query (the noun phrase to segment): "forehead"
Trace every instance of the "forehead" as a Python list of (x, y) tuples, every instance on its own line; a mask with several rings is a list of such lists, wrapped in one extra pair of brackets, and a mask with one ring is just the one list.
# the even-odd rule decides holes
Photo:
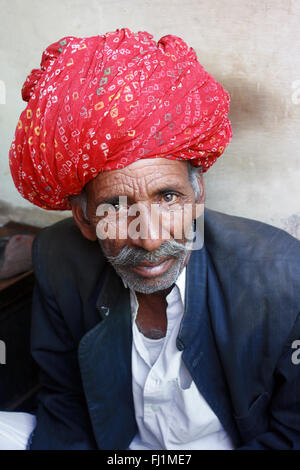
[(114, 170), (101, 173), (93, 180), (88, 184), (89, 188), (95, 195), (104, 197), (112, 195), (117, 190), (123, 193), (130, 192), (149, 191), (157, 189), (162, 186), (170, 185), (185, 187), (188, 179), (188, 165), (186, 161), (171, 160), (164, 158), (152, 158), (139, 160), (119, 170)]

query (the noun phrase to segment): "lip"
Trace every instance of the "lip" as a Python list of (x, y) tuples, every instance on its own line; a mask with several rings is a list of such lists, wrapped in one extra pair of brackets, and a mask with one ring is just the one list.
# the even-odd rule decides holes
[(151, 278), (152, 277), (158, 276), (166, 272), (174, 260), (173, 258), (164, 258), (157, 263), (143, 262), (137, 265), (131, 267), (132, 271), (133, 271), (142, 276)]

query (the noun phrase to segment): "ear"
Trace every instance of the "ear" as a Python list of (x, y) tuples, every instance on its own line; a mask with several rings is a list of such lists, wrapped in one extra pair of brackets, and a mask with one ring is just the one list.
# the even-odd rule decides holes
[(205, 190), (202, 173), (200, 173), (197, 177), (197, 179), (199, 187), (199, 191), (195, 199), (195, 203), (193, 207), (193, 219), (197, 219), (202, 215), (204, 211), (205, 197)]
[(206, 196), (204, 183), (203, 178), (203, 176), (201, 172), (197, 177), (199, 188), (200, 191), (196, 198), (195, 202), (199, 204), (204, 204), (205, 202)]
[(89, 240), (92, 241), (96, 241), (97, 239), (96, 230), (92, 223), (88, 221), (85, 217), (82, 209), (80, 205), (71, 202), (71, 205), (73, 217), (83, 236)]

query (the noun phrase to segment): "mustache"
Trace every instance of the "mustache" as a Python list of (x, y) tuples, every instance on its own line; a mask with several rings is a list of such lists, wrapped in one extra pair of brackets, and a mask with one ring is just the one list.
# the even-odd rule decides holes
[(117, 265), (126, 266), (132, 266), (140, 263), (144, 261), (152, 263), (158, 262), (161, 258), (171, 256), (176, 257), (182, 253), (188, 251), (185, 245), (174, 240), (170, 241), (166, 240), (168, 241), (164, 241), (158, 249), (151, 252), (148, 251), (143, 248), (135, 247), (128, 247), (126, 246), (122, 248), (119, 254), (114, 256), (106, 254), (107, 259), (113, 264)]

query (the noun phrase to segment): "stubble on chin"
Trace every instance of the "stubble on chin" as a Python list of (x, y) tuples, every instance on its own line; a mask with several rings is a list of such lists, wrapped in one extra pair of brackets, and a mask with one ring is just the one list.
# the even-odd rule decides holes
[(122, 266), (122, 267), (115, 265), (112, 262), (111, 264), (117, 273), (122, 279), (128, 287), (135, 291), (140, 293), (149, 294), (163, 290), (167, 289), (175, 283), (181, 272), (184, 268), (185, 262), (189, 253), (184, 253), (184, 256), (174, 258), (174, 261), (170, 267), (166, 272), (161, 275), (151, 278), (144, 277), (134, 272), (127, 266)]

